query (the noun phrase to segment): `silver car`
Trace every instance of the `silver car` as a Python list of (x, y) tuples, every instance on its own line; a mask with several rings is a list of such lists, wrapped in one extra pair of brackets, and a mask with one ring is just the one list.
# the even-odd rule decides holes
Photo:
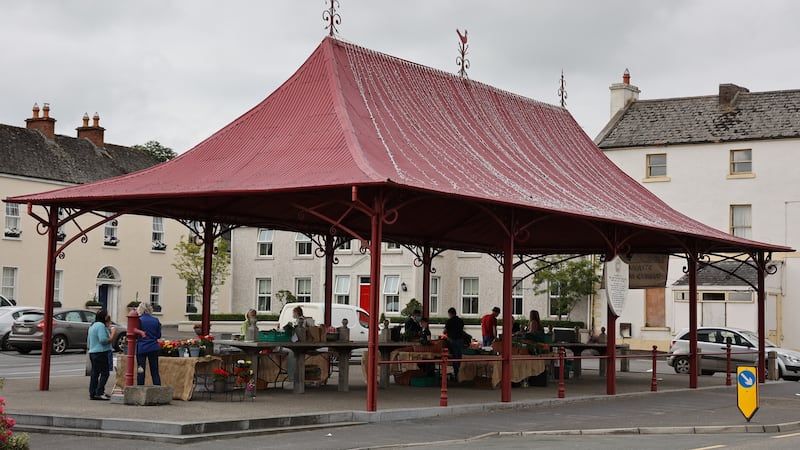
[[(738, 366), (755, 366), (758, 358), (758, 335), (752, 331), (728, 327), (699, 327), (697, 332), (698, 348), (701, 353), (701, 375), (712, 375), (717, 372), (725, 372), (727, 364), (726, 350), (728, 339), (731, 344), (731, 371), (736, 372)], [(789, 381), (800, 381), (800, 353), (778, 347), (769, 340), (765, 340), (766, 352), (776, 351), (779, 377)], [(674, 368), (675, 372), (685, 374), (689, 373), (689, 329), (684, 329), (676, 334), (676, 338), (672, 340), (667, 363)], [(723, 353), (714, 355), (712, 353)]]
[(13, 322), (24, 313), (31, 312), (41, 311), (41, 309), (36, 307), (16, 306), (5, 306), (0, 308), (0, 350), (9, 350), (8, 343), (7, 343)]
[[(74, 349), (87, 350), (87, 343), (88, 329), (95, 320), (96, 313), (90, 310), (76, 309), (62, 309), (54, 311), (54, 319), (52, 345), (53, 354), (62, 354), (68, 349)], [(8, 340), (8, 344), (20, 353), (26, 354), (35, 349), (40, 350), (42, 346), (42, 341), (44, 325), (44, 313), (40, 312), (24, 314), (14, 321)], [(122, 326), (116, 326), (117, 334), (113, 346), (115, 350), (120, 350), (124, 340), (126, 328)]]

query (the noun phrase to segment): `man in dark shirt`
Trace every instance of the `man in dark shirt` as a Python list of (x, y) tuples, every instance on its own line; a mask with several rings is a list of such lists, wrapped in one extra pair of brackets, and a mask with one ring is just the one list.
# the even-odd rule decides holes
[[(448, 309), (448, 314), (449, 318), (445, 324), (444, 330), (448, 340), (448, 350), (451, 358), (458, 359), (462, 359), (462, 350), (464, 346), (464, 321), (459, 317), (457, 315), (455, 308), (452, 307)], [(460, 362), (453, 362), (454, 380), (458, 382), (458, 375), (460, 367)]]
[(421, 310), (414, 310), (411, 316), (407, 320), (404, 325), (406, 338), (411, 339), (415, 339), (420, 337), (421, 326), (419, 322), (421, 318)]

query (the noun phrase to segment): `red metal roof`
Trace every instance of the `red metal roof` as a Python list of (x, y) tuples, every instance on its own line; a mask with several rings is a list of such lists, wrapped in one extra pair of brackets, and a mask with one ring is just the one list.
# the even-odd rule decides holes
[[(660, 232), (711, 240), (720, 248), (782, 248), (738, 239), (699, 223), (675, 211), (614, 165), (582, 130), (567, 110), (509, 93), (487, 85), (327, 37), (295, 74), (262, 102), (189, 151), (167, 163), (121, 177), (40, 194), (17, 197), (11, 201), (39, 204), (58, 204), (114, 210), (133, 205), (143, 213), (170, 217), (209, 218), (244, 224), (269, 224), (317, 230), (330, 225), (299, 213), (290, 205), (320, 203), (332, 197), (343, 203), (350, 200), (350, 187), (386, 186), (400, 193), (397, 199), (417, 198), (403, 216), (415, 218), (385, 227), (387, 237), (435, 242), (460, 247), (491, 248), (478, 243), (491, 227), (485, 223), (465, 225), (480, 211), (473, 202), (514, 207), (531, 219), (552, 216), (532, 229), (531, 250), (553, 247), (553, 239), (572, 239), (574, 251), (603, 248), (597, 237), (586, 237), (588, 231), (608, 222), (659, 233), (637, 242), (640, 249), (678, 248)], [(356, 230), (368, 230), (368, 223), (354, 218), (348, 226)], [(326, 213), (335, 218), (343, 209), (330, 207)]]

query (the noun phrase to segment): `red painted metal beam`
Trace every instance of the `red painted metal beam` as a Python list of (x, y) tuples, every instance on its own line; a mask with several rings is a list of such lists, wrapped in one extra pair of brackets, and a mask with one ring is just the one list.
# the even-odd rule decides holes
[(606, 352), (607, 358), (606, 369), (607, 395), (616, 395), (616, 346), (617, 324), (616, 326), (617, 317), (610, 305), (607, 308), (607, 320), (608, 324), (607, 333), (607, 345)]
[(213, 221), (207, 220), (204, 227), (204, 235), (203, 239), (204, 245), (203, 285), (202, 314), (202, 320), (201, 327), (203, 336), (210, 334), (210, 316), (212, 287), (212, 268), (214, 244), (215, 237), (214, 232)]
[(514, 237), (512, 232), (507, 238), (504, 246), (503, 265), (503, 287), (502, 314), (503, 322), (502, 329), (503, 333), (502, 344), (501, 381), (501, 402), (511, 402), (512, 348), (512, 333), (514, 319), (512, 313), (513, 267), (514, 243)]
[(430, 282), (431, 278), (432, 252), (430, 245), (424, 244), (422, 251), (422, 317), (429, 318), (430, 312)]
[(697, 331), (698, 326), (697, 321), (697, 307), (698, 303), (697, 294), (697, 265), (698, 257), (696, 253), (690, 253), (687, 259), (688, 264), (689, 286), (689, 323), (690, 327), (689, 350), (689, 387), (693, 389), (698, 386)]
[(335, 327), (342, 325), (332, 323), (333, 284), (332, 286), (333, 274), (332, 275), (333, 268), (334, 254), (335, 250), (334, 245), (336, 238), (330, 234), (325, 237), (325, 274), (324, 297), (325, 304), (324, 309), (324, 322), (326, 326)]
[(48, 210), (47, 247), (47, 258), (44, 315), (44, 324), (42, 340), (42, 348), (40, 370), (39, 390), (45, 391), (49, 389), (51, 356), (52, 350), (53, 318), (54, 296), (56, 264), (58, 252), (56, 252), (58, 224), (58, 208), (52, 207)]
[(765, 344), (766, 329), (765, 324), (765, 305), (766, 301), (765, 288), (766, 264), (764, 252), (757, 252), (756, 258), (757, 274), (757, 303), (758, 351), (758, 359), (757, 374), (759, 383), (765, 383), (766, 379)]
[(379, 194), (375, 199), (371, 220), (370, 265), (370, 317), (368, 350), (367, 405), (367, 411), (372, 412), (377, 411), (377, 391), (378, 357), (379, 352), (378, 343), (378, 320), (380, 308), (379, 300), (380, 296), (381, 249), (383, 218), (383, 208), (382, 199)]

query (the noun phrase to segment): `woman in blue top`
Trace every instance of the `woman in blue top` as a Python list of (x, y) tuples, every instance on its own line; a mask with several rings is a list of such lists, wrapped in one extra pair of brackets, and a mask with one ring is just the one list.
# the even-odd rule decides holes
[(111, 398), (105, 394), (105, 388), (109, 375), (110, 370), (109, 363), (109, 354), (112, 350), (111, 343), (113, 341), (116, 329), (110, 327), (111, 319), (106, 309), (102, 309), (96, 313), (95, 321), (89, 328), (87, 340), (89, 355), (91, 364), (90, 381), (89, 389), (91, 400), (108, 400)]
[(149, 362), (152, 381), (154, 385), (160, 385), (161, 383), (158, 366), (158, 357), (160, 353), (160, 347), (158, 341), (161, 337), (161, 325), (158, 319), (152, 316), (152, 307), (150, 303), (142, 302), (138, 307), (137, 311), (140, 317), (140, 322), (139, 329), (143, 332), (137, 340), (137, 361), (138, 365), (137, 382), (138, 385), (144, 385), (146, 364)]

